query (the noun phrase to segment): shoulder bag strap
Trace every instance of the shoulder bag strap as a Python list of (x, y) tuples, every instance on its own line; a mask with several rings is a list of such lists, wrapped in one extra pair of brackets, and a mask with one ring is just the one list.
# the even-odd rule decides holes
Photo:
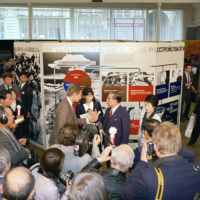
[(154, 167), (155, 170), (158, 178), (158, 186), (155, 200), (162, 200), (163, 193), (164, 187), (164, 180), (162, 172), (160, 168), (158, 167)]

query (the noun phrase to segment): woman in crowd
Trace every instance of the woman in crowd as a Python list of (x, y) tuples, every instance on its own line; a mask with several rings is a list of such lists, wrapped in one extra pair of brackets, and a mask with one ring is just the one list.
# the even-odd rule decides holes
[(68, 184), (67, 189), (65, 195), (69, 197), (70, 200), (108, 200), (108, 195), (106, 185), (104, 179), (98, 174), (94, 172), (80, 172), (73, 178), (72, 183), (70, 186)]
[(57, 185), (58, 185), (58, 181), (60, 174), (61, 170), (63, 166), (65, 156), (63, 152), (60, 149), (56, 148), (51, 148), (47, 150), (46, 150), (42, 156), (40, 163), (33, 165), (30, 169), (35, 179), (35, 194), (34, 199), (37, 200), (56, 200), (60, 199), (60, 196), (59, 191)]
[(144, 123), (146, 119), (152, 118), (158, 120), (160, 122), (161, 122), (161, 118), (156, 114), (155, 109), (158, 104), (158, 100), (157, 96), (153, 95), (148, 95), (145, 100), (145, 108), (146, 112), (142, 113), (140, 117), (140, 122), (138, 136), (138, 146), (143, 146), (145, 138), (144, 140), (144, 137), (142, 127), (143, 127), (143, 123)]
[(81, 157), (77, 156), (74, 155), (74, 145), (76, 136), (79, 130), (78, 129), (76, 124), (68, 123), (66, 123), (66, 124), (62, 126), (59, 132), (59, 143), (61, 144), (55, 144), (50, 147), (55, 148), (59, 148), (65, 155), (64, 166), (63, 164), (62, 172), (60, 173), (65, 174), (68, 170), (72, 170), (74, 173), (75, 174), (81, 171), (82, 168), (86, 165), (94, 158), (100, 155), (99, 149), (98, 146), (99, 145), (101, 140), (100, 139), (99, 135), (95, 135), (93, 142), (92, 153), (90, 157), (90, 155), (86, 153), (85, 155)]
[(8, 90), (11, 92), (12, 103), (10, 107), (11, 111), (12, 111), (14, 116), (14, 120), (19, 119), (21, 119), (21, 121), (16, 124), (18, 124), (16, 128), (12, 131), (14, 131), (14, 134), (17, 140), (18, 139), (23, 138), (23, 124), (22, 124), (25, 118), (26, 118), (27, 112), (25, 108), (23, 103), (20, 101), (16, 99), (16, 93), (15, 89), (12, 88)]
[(95, 101), (94, 93), (92, 89), (90, 88), (85, 88), (82, 93), (83, 96), (81, 100), (79, 105), (76, 106), (76, 114), (79, 119), (81, 117), (79, 116), (88, 112), (91, 116), (96, 116), (98, 112), (99, 114), (100, 112), (99, 116), (98, 121), (102, 121), (103, 117), (103, 112), (100, 103)]

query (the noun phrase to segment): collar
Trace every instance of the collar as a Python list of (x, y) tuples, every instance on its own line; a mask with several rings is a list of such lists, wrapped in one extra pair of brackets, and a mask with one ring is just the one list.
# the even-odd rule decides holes
[(84, 104), (83, 105), (86, 112), (88, 111), (88, 109), (94, 110), (93, 109), (94, 105), (93, 101), (91, 102), (89, 108), (88, 105), (86, 103)]
[(116, 110), (120, 105), (119, 103), (117, 106), (111, 109), (112, 111), (112, 116)]
[(190, 75), (190, 73), (188, 73), (185, 71), (186, 76)]
[(21, 83), (20, 87), (21, 86), (22, 89), (23, 87), (26, 83), (25, 81), (25, 83)]
[(109, 173), (115, 176), (122, 177), (126, 178), (126, 173), (124, 172), (122, 172), (114, 168), (110, 168), (106, 171)]
[(166, 162), (170, 161), (179, 160), (183, 160), (183, 157), (180, 155), (173, 155), (175, 156), (170, 156), (157, 159), (154, 163), (154, 166), (158, 166)]
[(73, 105), (72, 101), (66, 96), (66, 97), (68, 101), (71, 106)]
[(12, 88), (12, 84), (9, 86), (8, 86), (4, 84), (5, 88), (7, 89), (8, 87), (8, 89)]

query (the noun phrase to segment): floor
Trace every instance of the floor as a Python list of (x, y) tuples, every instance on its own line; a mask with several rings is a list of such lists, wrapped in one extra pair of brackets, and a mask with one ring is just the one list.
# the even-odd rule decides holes
[[(196, 159), (194, 159), (200, 161), (200, 136), (196, 144), (192, 146), (188, 147), (187, 146), (188, 141), (189, 143), (189, 138), (186, 138), (185, 135), (185, 130), (188, 122), (185, 118), (183, 123), (182, 121), (180, 125), (180, 129), (182, 136), (182, 146), (185, 147), (192, 149), (196, 154)], [(44, 152), (44, 150), (34, 145), (33, 144), (33, 148), (38, 154), (40, 160), (41, 157)], [(190, 115), (189, 115), (190, 117), (195, 107), (196, 103), (192, 103), (190, 111)], [(103, 166), (103, 169), (105, 169), (105, 166)]]

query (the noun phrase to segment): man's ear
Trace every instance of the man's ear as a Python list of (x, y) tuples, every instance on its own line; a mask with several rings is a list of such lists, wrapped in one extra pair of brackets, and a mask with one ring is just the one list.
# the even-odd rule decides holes
[(158, 152), (158, 148), (156, 144), (154, 142), (154, 148), (155, 152)]
[(29, 195), (27, 200), (29, 200), (33, 199), (33, 197), (35, 193), (35, 189), (33, 189)]
[(134, 163), (135, 162), (132, 162), (129, 167), (129, 168), (133, 168), (132, 167)]

